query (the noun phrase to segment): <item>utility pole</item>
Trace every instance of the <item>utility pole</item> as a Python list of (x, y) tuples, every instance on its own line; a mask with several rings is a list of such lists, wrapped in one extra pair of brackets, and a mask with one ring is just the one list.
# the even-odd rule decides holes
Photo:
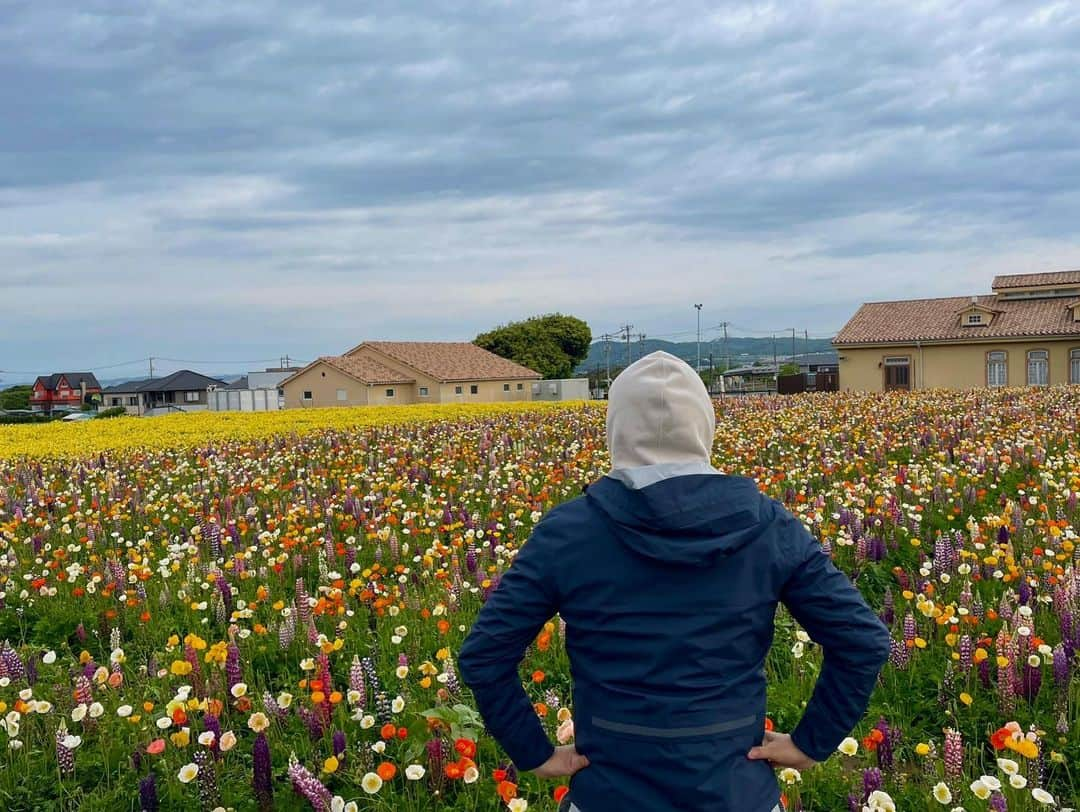
[(610, 360), (611, 344), (611, 335), (606, 333), (602, 337), (604, 344), (604, 349), (606, 373), (605, 384), (605, 398), (607, 397), (607, 393), (610, 386), (611, 378)]
[(713, 353), (709, 352), (709, 368), (710, 372), (709, 381), (709, 391), (710, 395), (713, 394), (714, 386), (715, 375), (713, 359)]
[(693, 305), (697, 312), (697, 357), (695, 371), (700, 373), (701, 365), (701, 310), (703, 305), (700, 302)]
[(797, 364), (796, 355), (796, 328), (791, 328), (792, 334), (792, 362)]
[(723, 324), (724, 341), (725, 363), (725, 371), (729, 370), (731, 366), (730, 354), (728, 346), (728, 323), (726, 320)]
[(154, 359), (152, 355), (149, 359), (149, 379), (153, 379), (154, 375), (153, 364)]
[(620, 332), (624, 333), (626, 345), (626, 352), (627, 366), (629, 366), (631, 362), (631, 346), (630, 342), (631, 338), (631, 329), (634, 326), (628, 323), (621, 328)]
[(774, 364), (774, 388), (778, 389), (778, 383), (779, 369), (777, 355), (776, 333), (775, 332), (772, 336)]
[(644, 357), (645, 352), (644, 341), (647, 335), (643, 333), (637, 333), (639, 348), (639, 359)]

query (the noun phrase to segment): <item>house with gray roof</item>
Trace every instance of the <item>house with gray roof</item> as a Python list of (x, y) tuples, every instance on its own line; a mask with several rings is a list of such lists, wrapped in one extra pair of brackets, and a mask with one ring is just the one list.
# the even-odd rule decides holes
[(227, 385), (223, 381), (189, 370), (180, 370), (161, 378), (137, 379), (105, 388), (102, 392), (103, 408), (124, 407), (129, 415), (152, 416), (174, 412), (206, 411), (208, 407), (208, 387), (222, 387)]

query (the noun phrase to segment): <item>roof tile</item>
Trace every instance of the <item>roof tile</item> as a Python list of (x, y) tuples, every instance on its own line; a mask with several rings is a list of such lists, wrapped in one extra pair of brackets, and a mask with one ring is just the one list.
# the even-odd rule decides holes
[[(836, 345), (870, 343), (896, 343), (945, 340), (984, 340), (988, 339), (1072, 335), (1080, 336), (1080, 323), (1074, 320), (1069, 309), (1061, 298), (1030, 299), (1002, 299), (995, 296), (978, 296), (867, 303), (860, 308), (832, 342)], [(973, 302), (999, 311), (986, 326), (962, 326), (958, 314)]]
[(995, 278), (992, 285), (992, 290), (1001, 290), (1013, 288), (1060, 285), (1071, 286), (1080, 284), (1080, 270), (1069, 271), (1021, 274), (1000, 275)]
[(401, 342), (374, 341), (362, 343), (348, 353), (353, 358), (362, 348), (369, 347), (390, 357), (430, 377), (443, 382), (485, 380), (541, 379), (539, 373), (467, 342)]

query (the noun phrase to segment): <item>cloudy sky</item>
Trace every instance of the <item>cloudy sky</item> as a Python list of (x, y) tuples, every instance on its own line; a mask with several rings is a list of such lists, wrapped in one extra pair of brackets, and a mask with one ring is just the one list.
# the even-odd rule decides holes
[(235, 370), (288, 353), (299, 359), (340, 352), (365, 338), (466, 339), (499, 322), (557, 309), (583, 316), (598, 335), (627, 321), (652, 337), (694, 331), (693, 302), (703, 303), (703, 328), (728, 320), (741, 335), (794, 327), (821, 336), (837, 330), (862, 300), (987, 292), (993, 273), (1080, 268), (1080, 5), (1007, 0), (791, 3), (489, 0), (280, 0), (0, 0), (0, 369), (8, 382), (60, 368), (96, 368), (106, 377), (138, 374), (145, 365), (123, 363), (155, 354), (161, 369)]

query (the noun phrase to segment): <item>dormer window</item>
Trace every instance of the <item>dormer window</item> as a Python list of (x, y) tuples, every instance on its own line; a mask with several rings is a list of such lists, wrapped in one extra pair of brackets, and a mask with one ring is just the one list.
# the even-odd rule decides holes
[(984, 324), (983, 313), (967, 313), (965, 324), (969, 326), (979, 326)]

